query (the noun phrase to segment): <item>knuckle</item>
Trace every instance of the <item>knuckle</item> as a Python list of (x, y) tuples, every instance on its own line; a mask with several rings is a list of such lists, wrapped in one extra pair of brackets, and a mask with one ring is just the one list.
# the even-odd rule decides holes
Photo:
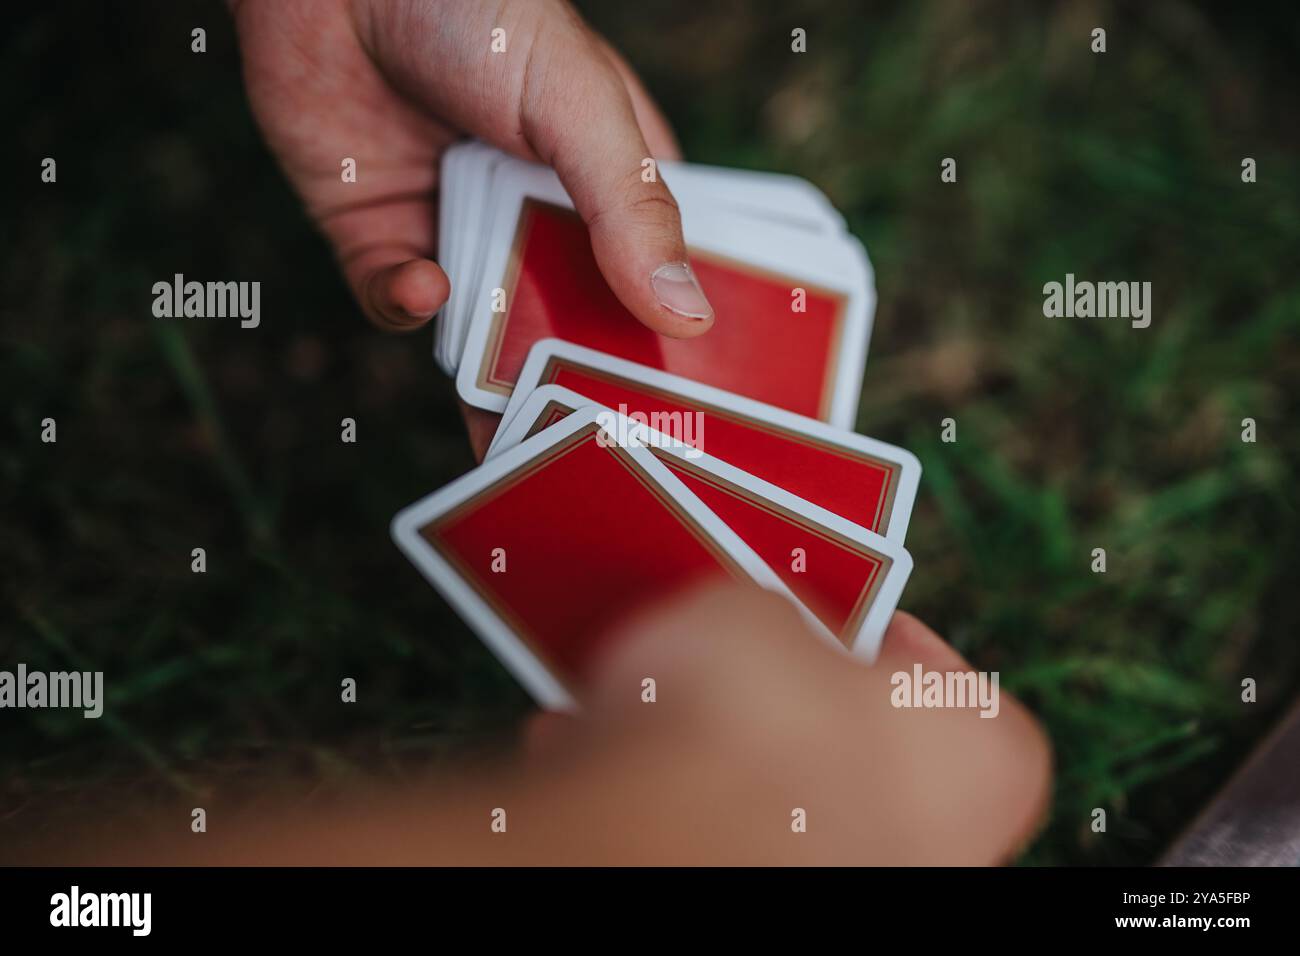
[(648, 193), (631, 190), (616, 201), (598, 207), (585, 219), (589, 230), (598, 230), (606, 227), (622, 229), (648, 230), (675, 238), (680, 229), (680, 208), (675, 198), (665, 188)]
[(648, 195), (639, 196), (630, 200), (627, 206), (629, 212), (634, 215), (676, 220), (680, 218), (680, 207), (674, 196), (665, 190), (660, 190)]

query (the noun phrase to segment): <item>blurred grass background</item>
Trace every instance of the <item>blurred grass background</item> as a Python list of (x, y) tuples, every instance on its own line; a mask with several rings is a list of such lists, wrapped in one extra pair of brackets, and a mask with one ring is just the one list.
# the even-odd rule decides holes
[[(828, 192), (872, 254), (880, 296), (858, 428), (916, 451), (926, 469), (908, 543), (917, 565), (902, 602), (1027, 701), (1048, 724), (1059, 762), (1052, 821), (1024, 857), (1028, 863), (1149, 863), (1241, 760), (1300, 684), (1297, 506), (1300, 209), (1295, 110), (1300, 24), (1290, 4), (1033, 2), (647, 2), (581, 6), (638, 68), (675, 123), (690, 159), (803, 174)], [(95, 806), (189, 793), (217, 800), (281, 775), (328, 785), (376, 770), (398, 775), (499, 742), (529, 705), (522, 692), (391, 546), (386, 525), (397, 509), (472, 467), (448, 383), (431, 363), (429, 334), (391, 339), (369, 330), (256, 134), (242, 97), (232, 34), (220, 4), (51, 4), (9, 11), (0, 57), (5, 123), (0, 385), (7, 436), (0, 454), (4, 599), (0, 667), (104, 669), (110, 705), (98, 723), (68, 712), (8, 711), (0, 721), (0, 841)], [(262, 281), (262, 327), (153, 320), (151, 284), (173, 275)], [(1069, 272), (1082, 279), (1152, 281), (1155, 319), (1146, 331), (1121, 321), (1044, 319), (1041, 286)], [(341, 677), (358, 678), (359, 703), (339, 705)], [(341, 417), (359, 420), (359, 444), (338, 442)], [(209, 53), (189, 53), (190, 29), (208, 28)], [(57, 186), (37, 180), (44, 156), (58, 158)], [(939, 183), (942, 157), (958, 158), (958, 184)], [(1089, 573), (1092, 548), (1108, 549), (1108, 574)], [(58, 420), (58, 444), (40, 444), (40, 420)], [(1108, 29), (1108, 53), (1089, 52), (1092, 27)], [(208, 549), (208, 574), (189, 572), (194, 546)], [(1240, 680), (1258, 680), (1259, 703), (1241, 703)], [(1258, 160), (1259, 182), (1240, 182), (1243, 156)], [(1239, 441), (1244, 416), (1258, 421), (1258, 444)], [(1094, 806), (1108, 810), (1108, 833), (1089, 831)], [(808, 53), (790, 53), (792, 28), (807, 30)], [(944, 417), (957, 420), (958, 443), (939, 443)]]

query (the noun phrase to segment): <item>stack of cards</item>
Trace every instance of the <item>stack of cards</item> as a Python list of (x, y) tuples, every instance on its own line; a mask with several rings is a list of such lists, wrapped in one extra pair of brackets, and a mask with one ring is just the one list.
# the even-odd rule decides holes
[(716, 311), (716, 325), (699, 339), (673, 340), (649, 331), (624, 310), (599, 275), (583, 225), (553, 173), (474, 143), (449, 151), (442, 178), (441, 262), (451, 279), (452, 295), (440, 317), (435, 353), (469, 404), (504, 415), (483, 466), (401, 512), (393, 521), (394, 540), (543, 706), (571, 710), (618, 619), (635, 607), (711, 577), (748, 581), (786, 596), (820, 637), (867, 659), (874, 657), (912, 566), (902, 542), (919, 480), (919, 462), (907, 451), (848, 431), (856, 412), (875, 299), (866, 255), (821, 192), (794, 177), (676, 164), (659, 169), (680, 204), (693, 269)]
[(557, 337), (843, 427), (853, 427), (875, 300), (872, 274), (862, 246), (845, 232), (843, 220), (812, 185), (792, 177), (664, 162), (657, 171), (679, 202), (693, 270), (716, 312), (717, 321), (706, 337), (688, 341), (662, 338), (639, 324), (618, 302), (597, 270), (586, 229), (553, 171), (472, 143), (448, 151), (441, 180), (440, 262), (451, 280), (451, 296), (439, 319), (435, 355), (470, 405), (502, 412), (531, 346), (542, 338)]

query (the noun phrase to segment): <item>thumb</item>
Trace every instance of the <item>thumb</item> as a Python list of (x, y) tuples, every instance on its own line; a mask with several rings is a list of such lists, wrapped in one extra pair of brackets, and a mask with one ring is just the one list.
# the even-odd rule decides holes
[(624, 81), (586, 31), (565, 31), (564, 40), (530, 59), (520, 112), (525, 138), (539, 158), (554, 169), (588, 228), (594, 256), (604, 278), (624, 307), (651, 330), (675, 337), (693, 337), (710, 329), (715, 313), (690, 267), (677, 202), (648, 161), (652, 159)]

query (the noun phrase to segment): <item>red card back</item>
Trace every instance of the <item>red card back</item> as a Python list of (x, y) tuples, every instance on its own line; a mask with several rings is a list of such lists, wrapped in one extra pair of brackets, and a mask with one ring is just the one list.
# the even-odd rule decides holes
[(562, 681), (582, 680), (616, 620), (643, 600), (656, 598), (716, 574), (747, 580), (747, 575), (696, 521), (646, 474), (625, 448), (600, 446), (594, 424), (562, 441), (528, 465), (422, 528), (421, 535), (432, 545)]
[[(846, 304), (842, 294), (817, 287), (794, 276), (781, 276), (710, 254), (691, 252), (691, 264), (717, 315), (713, 329), (699, 338), (683, 340), (658, 335), (639, 323), (619, 303), (598, 271), (584, 224), (573, 211), (529, 198), (524, 204), (506, 286), (507, 311), (495, 317), (478, 383), (508, 395), (532, 345), (541, 338), (556, 337), (822, 420), (828, 419), (833, 391), (833, 369), (840, 345)], [(806, 312), (792, 312), (792, 290), (798, 286), (806, 291)]]

